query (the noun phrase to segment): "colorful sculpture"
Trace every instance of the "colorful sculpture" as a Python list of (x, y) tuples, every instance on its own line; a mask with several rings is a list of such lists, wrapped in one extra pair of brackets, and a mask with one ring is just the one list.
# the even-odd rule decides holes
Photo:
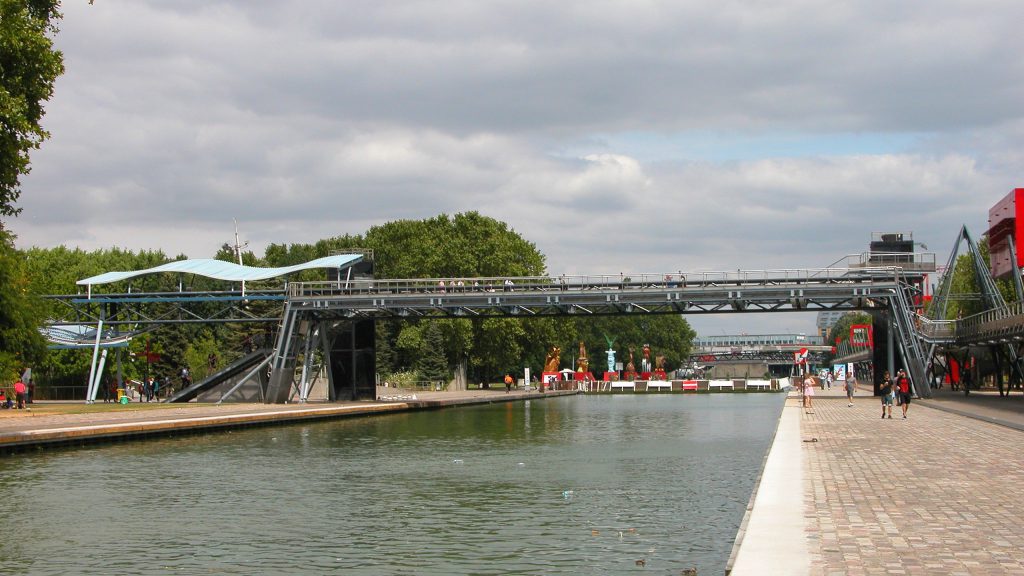
[(585, 344), (583, 341), (580, 341), (579, 346), (579, 354), (577, 360), (577, 372), (585, 373), (589, 371), (589, 358), (588, 360)]
[(607, 334), (603, 334), (607, 344), (608, 348), (606, 351), (607, 357), (607, 372), (615, 372), (615, 359), (616, 353), (613, 347), (615, 339), (607, 337)]
[(556, 373), (559, 371), (560, 363), (560, 348), (556, 346), (552, 346), (547, 354), (543, 370), (544, 373)]

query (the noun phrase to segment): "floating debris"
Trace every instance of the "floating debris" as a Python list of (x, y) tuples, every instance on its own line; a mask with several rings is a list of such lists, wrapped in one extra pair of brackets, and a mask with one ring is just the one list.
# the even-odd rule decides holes
[(562, 495), (564, 499), (569, 499), (573, 497), (574, 495), (574, 491), (572, 490), (566, 490), (562, 492)]
[(453, 462), (453, 464), (463, 464), (465, 460), (461, 459), (454, 459)]
[(643, 559), (639, 559), (635, 561), (636, 566), (644, 567), (646, 565), (646, 561)]
[(592, 536), (596, 536), (600, 535), (600, 531), (595, 529), (592, 529), (591, 534)]

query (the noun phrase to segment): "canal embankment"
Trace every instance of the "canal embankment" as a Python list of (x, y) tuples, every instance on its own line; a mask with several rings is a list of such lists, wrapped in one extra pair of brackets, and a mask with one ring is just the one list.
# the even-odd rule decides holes
[(71, 446), (173, 435), (201, 433), (242, 427), (265, 426), (420, 410), (442, 409), (448, 407), (550, 398), (577, 394), (577, 391), (534, 391), (474, 390), (462, 392), (427, 392), (405, 393), (390, 388), (393, 400), (331, 403), (280, 404), (171, 404), (124, 409), (121, 405), (111, 404), (109, 410), (97, 409), (80, 413), (54, 413), (45, 409), (45, 403), (34, 404), (38, 410), (7, 410), (0, 412), (0, 454), (65, 446)]

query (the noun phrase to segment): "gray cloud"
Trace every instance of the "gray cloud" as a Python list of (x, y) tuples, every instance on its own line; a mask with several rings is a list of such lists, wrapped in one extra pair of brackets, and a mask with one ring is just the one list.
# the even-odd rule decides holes
[[(762, 6), (746, 2), (375, 2), (98, 2), (67, 3), (59, 42), (68, 63), (44, 122), (54, 136), (33, 157), (33, 173), (24, 180), (23, 215), (11, 224), (21, 245), (152, 248), (203, 258), (230, 239), (232, 217), (257, 251), (270, 242), (309, 242), (397, 219), (476, 210), (507, 222), (546, 252), (553, 273), (817, 267), (866, 248), (872, 231), (907, 231), (944, 255), (962, 223), (980, 235), (986, 226), (987, 208), (1017, 185), (1024, 166), (1024, 65), (1018, 56), (1016, 23), (1024, 19), (1024, 5), (1014, 2), (810, 3), (792, 0)], [(711, 135), (728, 160), (709, 159), (702, 153), (701, 134)], [(772, 147), (780, 133), (803, 151), (796, 155)], [(622, 142), (655, 149), (652, 160)]]

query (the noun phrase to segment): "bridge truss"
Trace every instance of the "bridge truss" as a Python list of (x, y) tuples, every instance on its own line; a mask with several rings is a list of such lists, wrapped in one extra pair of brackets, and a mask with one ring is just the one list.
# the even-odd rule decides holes
[[(350, 276), (336, 281), (291, 283), (281, 290), (248, 291), (97, 294), (53, 297), (66, 313), (50, 325), (92, 324), (98, 333), (136, 334), (163, 324), (223, 322), (260, 322), (276, 324), (278, 334), (265, 397), (269, 403), (307, 398), (309, 362), (318, 349), (330, 367), (332, 354), (337, 358), (327, 378), (347, 382), (337, 389), (356, 397), (372, 394), (373, 339), (363, 332), (380, 319), (520, 317), (670, 314), (700, 314), (842, 310), (889, 310), (894, 326), (900, 326), (897, 341), (902, 356), (916, 382), (925, 382), (927, 355), (909, 299), (919, 272), (906, 273), (901, 267), (861, 267), (849, 268), (799, 269), (633, 275), (600, 275), (458, 279), (448, 278), (385, 280)], [(255, 314), (246, 307), (256, 301), (271, 304), (263, 314)], [(928, 387), (918, 386), (920, 394)]]

